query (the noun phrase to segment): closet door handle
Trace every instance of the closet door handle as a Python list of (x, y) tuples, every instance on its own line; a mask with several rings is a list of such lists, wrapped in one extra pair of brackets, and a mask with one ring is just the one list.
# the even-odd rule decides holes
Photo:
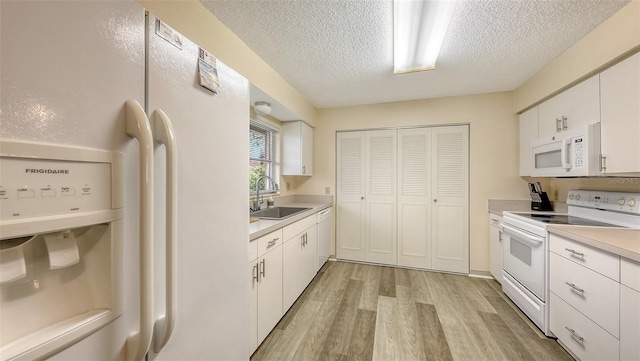
[(138, 140), (140, 151), (139, 170), (140, 182), (139, 186), (140, 198), (140, 321), (139, 330), (129, 335), (126, 342), (126, 360), (131, 361), (137, 361), (143, 359), (150, 347), (154, 325), (153, 316), (153, 231), (153, 137), (149, 121), (144, 111), (138, 102), (134, 100), (127, 100), (125, 104), (126, 116), (126, 131), (127, 135)]
[(155, 141), (166, 146), (166, 215), (165, 246), (166, 250), (165, 267), (165, 298), (166, 308), (165, 315), (156, 320), (154, 332), (155, 334), (155, 343), (154, 347), (156, 354), (166, 345), (172, 333), (177, 313), (177, 195), (177, 146), (174, 132), (169, 118), (162, 110), (156, 109), (153, 120)]

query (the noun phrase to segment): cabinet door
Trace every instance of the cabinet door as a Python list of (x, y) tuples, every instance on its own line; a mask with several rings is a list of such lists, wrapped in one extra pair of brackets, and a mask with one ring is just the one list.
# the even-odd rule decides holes
[(282, 165), (282, 175), (298, 175), (311, 176), (313, 172), (313, 129), (308, 125), (300, 120), (295, 122), (284, 122), (282, 129), (283, 148)]
[(410, 267), (423, 268), (427, 269), (431, 268), (431, 174), (431, 128), (426, 128), (398, 130), (397, 134), (398, 140), (398, 194), (397, 203), (398, 211), (397, 216), (398, 238), (398, 265)]
[(317, 262), (317, 244), (316, 225), (313, 226), (286, 241), (283, 247), (283, 308), (285, 313), (289, 309), (304, 290), (315, 274)]
[(301, 122), (301, 137), (302, 141), (301, 148), (301, 175), (312, 176), (313, 174), (313, 130), (310, 126), (305, 123)]
[(469, 127), (465, 126), (457, 126), (437, 127), (432, 129), (432, 232), (433, 254), (432, 265), (434, 269), (453, 272), (469, 273), (469, 193)]
[(501, 225), (502, 217), (492, 214), (490, 216), (490, 272), (493, 277), (500, 283), (502, 283), (502, 271), (503, 267), (502, 256), (502, 227)]
[(274, 327), (283, 315), (283, 300), (282, 257), (282, 245), (270, 251), (262, 257), (258, 259), (258, 266), (260, 274), (260, 281), (258, 285), (258, 344), (260, 344)]
[(253, 261), (249, 263), (250, 277), (251, 277), (250, 286), (250, 313), (249, 311), (250, 319), (250, 354), (253, 354), (257, 348), (258, 344), (258, 279), (258, 261)]
[(602, 109), (601, 134), (601, 153), (606, 159), (606, 169), (603, 169), (603, 173), (640, 173), (640, 52), (601, 73), (600, 78)]
[(337, 134), (337, 165), (336, 234), (336, 258), (345, 259), (365, 261), (365, 210), (364, 206), (365, 186), (365, 132), (347, 132)]
[(305, 270), (305, 284), (303, 290), (313, 279), (317, 273), (318, 255), (318, 236), (317, 225), (315, 224), (306, 231), (306, 243), (304, 248)]
[(396, 255), (396, 130), (382, 130), (380, 131), (366, 131), (366, 160), (365, 164), (366, 172), (365, 189), (366, 219), (366, 249), (365, 260), (371, 262), (389, 264), (393, 265), (397, 264)]
[(535, 107), (521, 114), (519, 118), (519, 137), (520, 143), (519, 148), (520, 176), (531, 176), (532, 155), (531, 146), (532, 141), (538, 138), (538, 107)]
[(599, 77), (596, 75), (570, 88), (539, 105), (539, 137), (550, 135), (583, 125), (592, 124), (600, 122), (600, 96)]
[(620, 285), (620, 360), (640, 360), (640, 292), (632, 289), (624, 285)]

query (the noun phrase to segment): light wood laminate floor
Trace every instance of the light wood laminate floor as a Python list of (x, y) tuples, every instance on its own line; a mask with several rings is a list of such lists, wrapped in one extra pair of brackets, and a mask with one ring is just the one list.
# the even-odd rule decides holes
[(345, 262), (328, 262), (253, 355), (251, 361), (266, 360), (288, 361), (337, 360), (351, 361), (364, 360), (404, 361), (421, 360), (573, 360), (554, 340), (546, 338), (531, 323), (502, 293), (499, 284), (493, 280), (473, 278), (465, 276)]

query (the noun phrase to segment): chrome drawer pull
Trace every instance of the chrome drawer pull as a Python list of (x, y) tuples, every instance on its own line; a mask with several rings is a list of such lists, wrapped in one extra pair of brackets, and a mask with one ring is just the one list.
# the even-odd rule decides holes
[(570, 328), (565, 326), (565, 329), (570, 332), (573, 337), (577, 340), (582, 343), (584, 342), (584, 338), (576, 334), (575, 330), (574, 330)]
[(582, 293), (580, 294), (584, 295), (584, 289), (578, 288), (575, 284), (567, 282), (564, 283), (567, 285), (577, 292)]
[(260, 274), (258, 270), (258, 264), (257, 264), (253, 266), (253, 271), (252, 269), (253, 277), (253, 281), (258, 282), (259, 282), (259, 276)]
[(564, 249), (572, 254), (570, 255), (580, 259), (584, 260), (584, 253), (581, 253), (574, 250), (572, 249), (566, 248)]
[(267, 249), (275, 245), (277, 241), (280, 238), (276, 238), (268, 242)]

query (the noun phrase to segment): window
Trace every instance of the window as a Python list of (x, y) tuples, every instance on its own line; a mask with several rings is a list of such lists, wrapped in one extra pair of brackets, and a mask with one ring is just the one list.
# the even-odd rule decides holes
[[(250, 167), (249, 174), (249, 181), (250, 193), (254, 195), (256, 188), (256, 182), (261, 175), (266, 175), (275, 180), (275, 146), (277, 133), (276, 129), (269, 125), (264, 123), (251, 120), (250, 124), (249, 143), (249, 150), (250, 156), (249, 163)], [(267, 193), (274, 189), (268, 180), (266, 181), (260, 181), (260, 190), (268, 189)]]

